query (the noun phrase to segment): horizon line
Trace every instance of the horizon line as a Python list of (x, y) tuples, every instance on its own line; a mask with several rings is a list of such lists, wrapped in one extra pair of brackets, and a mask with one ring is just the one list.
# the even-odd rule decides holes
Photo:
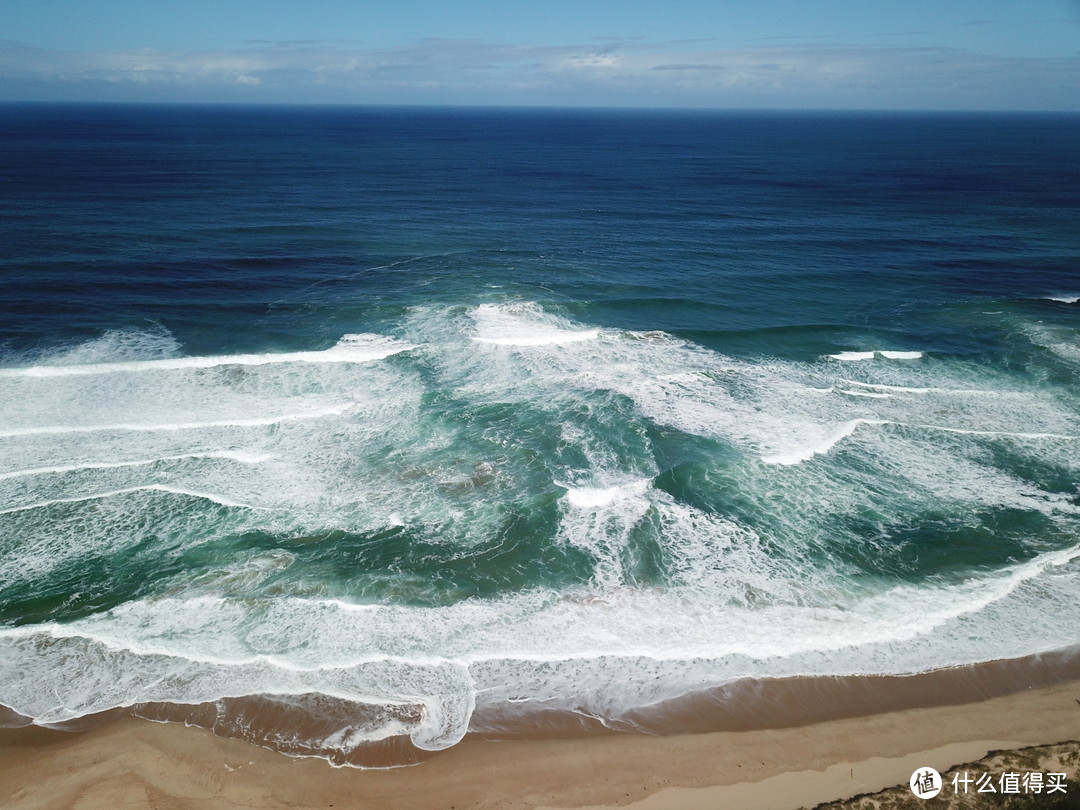
[(111, 100), (0, 99), (0, 106), (13, 106), (224, 108), (265, 109), (333, 109), (440, 110), (605, 112), (712, 113), (775, 113), (973, 115), (993, 114), (1012, 115), (1047, 115), (1080, 116), (1080, 110), (1060, 109), (995, 108), (833, 107), (805, 107), (687, 106), (580, 104), (432, 103), (271, 101)]

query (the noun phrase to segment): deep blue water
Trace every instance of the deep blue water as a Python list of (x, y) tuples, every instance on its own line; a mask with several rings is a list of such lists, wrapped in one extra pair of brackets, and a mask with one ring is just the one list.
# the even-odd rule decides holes
[(7, 105), (0, 107), (0, 680), (0, 703), (45, 724), (132, 703), (203, 703), (256, 694), (322, 696), (377, 707), (310, 749), (324, 753), (405, 732), (421, 747), (442, 747), (506, 714), (538, 707), (616, 718), (635, 707), (746, 676), (908, 672), (1060, 648), (1080, 643), (1080, 390), (1080, 117), (1059, 115), (787, 113), (365, 108), (264, 108)]

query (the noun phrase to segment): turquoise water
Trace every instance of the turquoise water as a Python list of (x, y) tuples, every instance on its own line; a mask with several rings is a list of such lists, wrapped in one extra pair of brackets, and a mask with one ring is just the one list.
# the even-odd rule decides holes
[(278, 744), (335, 759), (366, 743), (404, 735), (420, 748), (437, 749), (520, 716), (554, 710), (616, 723), (630, 712), (741, 678), (912, 672), (1070, 647), (1080, 641), (1080, 389), (1077, 117), (781, 115), (537, 111), (335, 110), (11, 106), (4, 108), (0, 336), (0, 703), (44, 725), (119, 707), (212, 703), (265, 694), (311, 717), (329, 700), (338, 718), (315, 736), (283, 709)]

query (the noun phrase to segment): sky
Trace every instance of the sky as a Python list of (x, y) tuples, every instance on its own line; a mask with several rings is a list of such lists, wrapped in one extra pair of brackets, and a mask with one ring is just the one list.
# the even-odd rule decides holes
[(596, 0), (382, 0), (0, 0), (0, 100), (251, 103), (423, 104), (825, 109), (1033, 110), (1080, 111), (1080, 0)]

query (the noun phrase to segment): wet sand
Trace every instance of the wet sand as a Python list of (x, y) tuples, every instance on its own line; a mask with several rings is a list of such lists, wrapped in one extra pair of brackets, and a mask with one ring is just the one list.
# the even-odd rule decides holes
[(79, 808), (83, 810), (113, 810), (133, 808), (454, 808), (689, 808), (795, 809), (904, 783), (916, 767), (931, 766), (942, 772), (952, 765), (977, 759), (989, 751), (1080, 739), (1080, 679), (985, 699), (816, 721), (795, 727), (669, 735), (611, 734), (562, 739), (468, 740), (415, 766), (382, 770), (331, 768), (324, 760), (292, 758), (236, 740), (222, 739), (205, 730), (126, 717), (80, 734), (28, 727), (0, 732), (0, 806), (7, 808)]

